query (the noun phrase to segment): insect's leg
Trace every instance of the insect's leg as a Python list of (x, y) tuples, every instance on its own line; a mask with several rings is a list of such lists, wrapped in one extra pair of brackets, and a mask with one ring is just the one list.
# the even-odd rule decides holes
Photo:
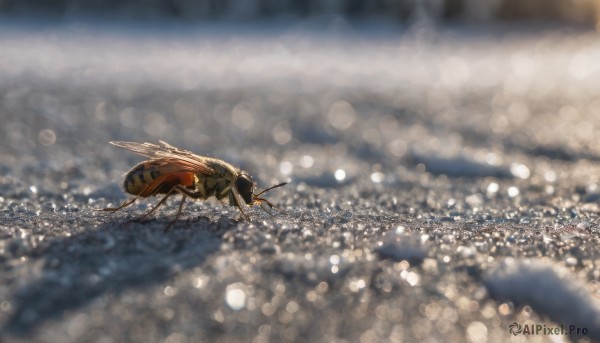
[(250, 219), (245, 213), (243, 209), (233, 191), (234, 190), (230, 190), (228, 194), (229, 196), (229, 201), (231, 205), (232, 201), (234, 205), (239, 208), (244, 218), (248, 221), (250, 221)]
[(115, 208), (105, 208), (101, 210), (103, 211), (107, 211), (114, 212), (119, 210), (132, 204), (136, 201), (138, 197), (135, 197), (125, 202), (121, 205)]
[(176, 190), (176, 187), (174, 187), (166, 193), (166, 194), (151, 210), (136, 219), (129, 221), (131, 222), (135, 222), (139, 221), (148, 216), (158, 209), (160, 206), (164, 204), (164, 203), (167, 199), (172, 193), (172, 192)]
[[(166, 194), (150, 211), (138, 218), (131, 221), (139, 221), (144, 218), (148, 216), (158, 209), (166, 201), (169, 196), (173, 194), (173, 192), (177, 192), (181, 193), (185, 196), (189, 196), (193, 198), (198, 198), (202, 197), (202, 193), (191, 191), (180, 185), (176, 185), (169, 190)], [(183, 204), (183, 200), (181, 201), (179, 210), (177, 214), (177, 218), (174, 220), (176, 221), (180, 214)]]
[(263, 202), (268, 204), (267, 205), (271, 208), (276, 208), (271, 202), (266, 199), (257, 197), (254, 198), (254, 199), (262, 204)]
[[(127, 201), (118, 207), (116, 208), (107, 208), (101, 210), (103, 211), (108, 211), (112, 212), (117, 211), (134, 203), (139, 197), (136, 197), (132, 199)], [(137, 193), (139, 194), (142, 194), (151, 186), (149, 185), (148, 185), (144, 187), (141, 192)]]
[(179, 205), (177, 213), (174, 219), (168, 224), (164, 230), (165, 232), (169, 230), (172, 225), (178, 220), (182, 211), (183, 205), (187, 197), (185, 194), (182, 194), (182, 199)]
[(199, 192), (195, 192), (190, 190), (186, 188), (181, 186), (182, 185), (178, 185), (174, 187), (179, 193), (180, 193), (190, 197), (194, 199), (198, 199), (205, 198), (205, 196), (203, 193)]
[(272, 216), (273, 216), (273, 213), (266, 208), (263, 204), (262, 202), (259, 202), (260, 205), (263, 210)]
[[(285, 213), (269, 201), (267, 199), (255, 197), (255, 200), (260, 203), (261, 207), (263, 202), (267, 204), (270, 208), (275, 210), (280, 213)], [(263, 209), (265, 209), (264, 207)]]
[(205, 198), (204, 194), (200, 192), (195, 192), (188, 189), (180, 185), (176, 185), (171, 191), (175, 190), (181, 194), (182, 194), (182, 199), (179, 205), (178, 210), (176, 214), (175, 219), (170, 222), (167, 226), (164, 231), (168, 231), (173, 224), (178, 220), (182, 211), (183, 205), (185, 201), (188, 196), (195, 199), (201, 198)]

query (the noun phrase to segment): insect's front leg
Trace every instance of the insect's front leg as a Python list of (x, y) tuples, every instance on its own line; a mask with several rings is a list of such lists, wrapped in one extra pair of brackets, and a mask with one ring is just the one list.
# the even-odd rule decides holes
[(245, 213), (242, 207), (233, 190), (231, 188), (228, 193), (229, 201), (230, 204), (234, 204), (241, 212), (244, 218), (248, 221), (250, 221), (250, 219)]

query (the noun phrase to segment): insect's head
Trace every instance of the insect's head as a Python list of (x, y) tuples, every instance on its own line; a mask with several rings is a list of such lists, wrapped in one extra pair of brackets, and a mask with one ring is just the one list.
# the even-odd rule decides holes
[(253, 194), (255, 186), (251, 176), (243, 172), (237, 177), (235, 183), (236, 189), (240, 195), (247, 204), (251, 204), (253, 201)]
[(283, 183), (275, 185), (264, 190), (256, 194), (254, 193), (255, 185), (251, 176), (244, 172), (242, 172), (237, 178), (235, 182), (235, 186), (238, 192), (245, 202), (249, 205), (260, 204), (264, 202), (272, 208), (273, 204), (266, 199), (259, 196), (270, 190), (286, 185), (288, 183)]

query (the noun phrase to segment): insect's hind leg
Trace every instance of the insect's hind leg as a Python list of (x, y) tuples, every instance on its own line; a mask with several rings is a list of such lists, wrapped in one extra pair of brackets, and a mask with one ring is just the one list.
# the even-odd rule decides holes
[(180, 216), (186, 197), (199, 198), (205, 197), (201, 192), (195, 192), (191, 191), (180, 185), (176, 185), (170, 189), (162, 199), (149, 211), (143, 215), (138, 218), (129, 222), (135, 222), (139, 221), (155, 212), (158, 208), (164, 204), (168, 197), (172, 195), (174, 192), (178, 192), (182, 194), (183, 198), (179, 205), (178, 211), (174, 220), (169, 223), (165, 229), (166, 232), (177, 220)]
[(166, 193), (166, 194), (151, 210), (139, 217), (128, 222), (136, 222), (140, 221), (156, 211), (159, 207), (163, 205), (167, 199), (176, 189), (176, 187), (174, 187)]
[[(101, 210), (103, 211), (107, 211), (114, 212), (119, 210), (125, 207), (129, 206), (135, 202), (139, 197), (140, 196), (137, 196), (125, 202), (121, 205), (115, 208), (107, 208)], [(151, 185), (147, 185), (147, 186), (143, 188), (141, 192), (137, 193), (140, 194), (144, 194), (146, 191), (150, 186)]]
[(129, 200), (128, 200), (121, 205), (115, 208), (105, 208), (100, 211), (105, 211), (114, 212), (131, 205), (132, 204), (139, 198), (137, 197), (136, 197)]
[(169, 230), (172, 225), (178, 220), (182, 211), (183, 205), (188, 195), (182, 194), (182, 199), (179, 205), (178, 210), (174, 219), (166, 226), (164, 230), (165, 232)]

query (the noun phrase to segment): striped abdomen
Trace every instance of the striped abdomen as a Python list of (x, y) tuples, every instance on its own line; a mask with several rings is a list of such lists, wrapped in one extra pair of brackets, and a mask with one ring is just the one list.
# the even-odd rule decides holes
[(124, 190), (128, 193), (142, 197), (146, 197), (161, 193), (168, 193), (174, 186), (179, 185), (189, 187), (194, 185), (194, 174), (190, 172), (173, 172), (163, 173), (159, 166), (154, 166), (151, 160), (139, 164), (130, 170), (126, 176), (123, 185)]

